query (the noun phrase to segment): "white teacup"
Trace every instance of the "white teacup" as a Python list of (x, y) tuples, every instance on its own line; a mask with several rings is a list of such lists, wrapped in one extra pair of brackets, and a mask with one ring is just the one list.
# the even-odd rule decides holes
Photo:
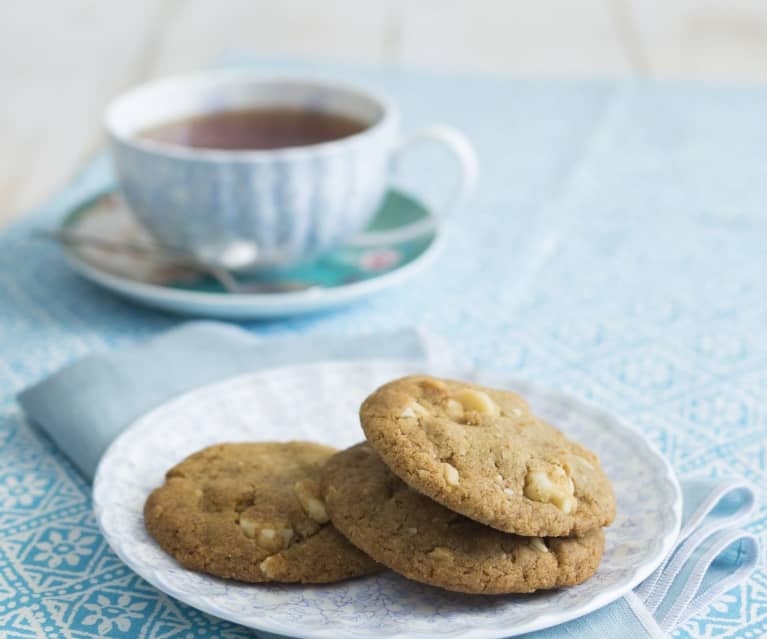
[[(403, 141), (400, 136), (398, 111), (390, 100), (353, 86), (316, 80), (285, 77), (278, 78), (239, 72), (210, 72), (166, 79), (134, 88), (116, 99), (106, 111), (106, 125), (120, 187), (137, 218), (163, 245), (192, 254), (203, 261), (228, 266), (281, 266), (309, 259), (344, 242), (365, 242), (365, 237), (359, 235), (374, 215), (389, 184), (391, 160), (409, 141), (425, 139), (441, 142), (453, 152), (462, 170), (453, 203), (460, 202), (473, 187), (477, 171), (473, 147), (460, 132), (445, 126), (430, 127)], [(347, 116), (368, 124), (362, 132), (328, 142), (270, 150), (219, 150), (195, 148), (142, 138), (139, 134), (147, 129), (187, 117), (256, 107), (283, 107), (323, 111)], [(414, 226), (398, 230), (401, 237), (409, 237), (425, 230)]]

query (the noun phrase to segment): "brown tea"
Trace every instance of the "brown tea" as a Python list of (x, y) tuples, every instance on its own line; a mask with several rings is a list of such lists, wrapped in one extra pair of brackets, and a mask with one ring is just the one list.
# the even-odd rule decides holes
[(175, 120), (143, 130), (138, 134), (139, 138), (188, 147), (223, 150), (264, 150), (311, 145), (337, 140), (360, 132), (369, 127), (367, 123), (341, 114), (284, 107), (272, 107), (222, 111)]

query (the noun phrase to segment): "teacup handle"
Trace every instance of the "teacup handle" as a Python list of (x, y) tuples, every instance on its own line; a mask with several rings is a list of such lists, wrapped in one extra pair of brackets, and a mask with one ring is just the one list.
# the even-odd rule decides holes
[(366, 231), (355, 236), (349, 243), (354, 246), (362, 247), (401, 242), (409, 240), (431, 231), (454, 211), (459, 208), (474, 189), (478, 178), (478, 161), (474, 147), (467, 137), (457, 129), (446, 125), (433, 125), (413, 133), (399, 142), (394, 150), (392, 160), (395, 165), (398, 157), (413, 143), (435, 142), (443, 145), (449, 150), (457, 162), (460, 172), (459, 179), (446, 204), (438, 209), (434, 216), (408, 225), (401, 228), (388, 231)]

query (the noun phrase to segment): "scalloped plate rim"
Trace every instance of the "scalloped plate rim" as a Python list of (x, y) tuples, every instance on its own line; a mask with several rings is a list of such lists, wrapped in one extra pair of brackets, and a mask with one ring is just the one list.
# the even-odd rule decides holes
[[(111, 443), (98, 465), (93, 481), (93, 506), (98, 525), (110, 547), (126, 565), (155, 587), (182, 602), (206, 613), (253, 629), (298, 639), (405, 639), (502, 639), (552, 627), (583, 616), (610, 604), (631, 590), (651, 574), (671, 551), (681, 528), (682, 506), (682, 491), (670, 462), (652, 441), (625, 420), (607, 411), (596, 404), (569, 393), (551, 389), (499, 371), (484, 371), (480, 369), (440, 369), (435, 371), (434, 367), (405, 360), (337, 360), (306, 364), (282, 366), (235, 376), (200, 387), (182, 394), (152, 409), (137, 419)], [(285, 375), (298, 370), (330, 367), (339, 366), (353, 368), (361, 366), (401, 366), (413, 373), (426, 370), (431, 374), (470, 380), (511, 388), (522, 387), (581, 406), (586, 409), (608, 418), (627, 433), (662, 465), (666, 472), (664, 479), (674, 492), (675, 498), (671, 508), (675, 524), (666, 531), (654, 557), (635, 570), (633, 575), (618, 585), (594, 596), (589, 602), (573, 610), (551, 612), (539, 616), (532, 622), (511, 629), (496, 627), (475, 628), (453, 632), (442, 629), (434, 631), (379, 632), (365, 636), (349, 630), (328, 627), (307, 629), (261, 619), (257, 623), (245, 622), (233, 615), (195, 599), (196, 595), (191, 595), (167, 586), (154, 574), (150, 575), (138, 570), (134, 561), (111, 535), (103, 524), (105, 510), (101, 496), (102, 478), (116, 453), (139, 429), (152, 422), (156, 415), (181, 405), (196, 395), (210, 394), (250, 380), (272, 375)]]

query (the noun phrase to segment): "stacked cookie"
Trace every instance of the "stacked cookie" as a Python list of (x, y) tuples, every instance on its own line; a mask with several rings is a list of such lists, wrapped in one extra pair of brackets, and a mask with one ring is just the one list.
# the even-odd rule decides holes
[(604, 544), (603, 526), (610, 525), (616, 513), (612, 489), (595, 455), (532, 414), (526, 402), (514, 393), (426, 377), (409, 377), (386, 384), (365, 400), (360, 411), (361, 424), (368, 441), (333, 456), (323, 474), (323, 496), (333, 525), (354, 544), (380, 563), (412, 579), (451, 590), (475, 593), (515, 593), (575, 585), (590, 577), (598, 567)]
[(165, 484), (150, 494), (144, 509), (146, 529), (167, 552), (188, 568), (248, 582), (325, 583), (376, 572), (386, 566), (406, 577), (450, 590), (474, 593), (515, 593), (567, 586), (582, 582), (596, 572), (604, 546), (602, 527), (612, 522), (615, 512), (613, 492), (596, 456), (532, 414), (526, 402), (514, 393), (422, 376), (399, 379), (378, 389), (362, 403), (360, 418), (367, 441), (341, 452), (310, 442), (219, 444), (194, 454), (167, 472)]

